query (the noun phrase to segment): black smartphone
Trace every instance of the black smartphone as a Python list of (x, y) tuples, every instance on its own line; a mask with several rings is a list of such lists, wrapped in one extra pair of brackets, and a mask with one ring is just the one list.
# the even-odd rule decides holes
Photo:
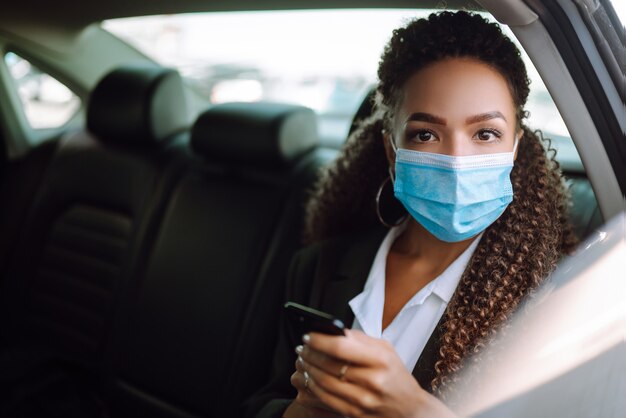
[(287, 312), (287, 317), (296, 336), (301, 336), (310, 332), (317, 332), (332, 335), (345, 335), (343, 322), (329, 314), (300, 304), (293, 302), (287, 302), (284, 306)]

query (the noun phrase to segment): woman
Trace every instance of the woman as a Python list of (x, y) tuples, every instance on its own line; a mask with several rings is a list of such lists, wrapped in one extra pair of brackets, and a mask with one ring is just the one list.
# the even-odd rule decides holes
[[(562, 255), (576, 243), (566, 217), (566, 198), (557, 163), (547, 156), (540, 138), (523, 123), (529, 82), (519, 51), (496, 25), (468, 12), (443, 12), (412, 22), (394, 32), (380, 62), (374, 112), (349, 139), (341, 156), (322, 178), (308, 203), (306, 233), (312, 246), (299, 253), (292, 265), (288, 298), (334, 314), (353, 326), (344, 338), (312, 333), (299, 342), (284, 329), (275, 358), (275, 380), (250, 401), (248, 409), (261, 416), (308, 417), (341, 416), (414, 417), (451, 415), (444, 403), (446, 391), (452, 390), (467, 357), (480, 352), (516, 309), (522, 299), (542, 282)], [(404, 216), (394, 217), (389, 210), (395, 199), (385, 194), (392, 187), (397, 202), (405, 209)], [(276, 400), (291, 396), (297, 391), (295, 400)]]

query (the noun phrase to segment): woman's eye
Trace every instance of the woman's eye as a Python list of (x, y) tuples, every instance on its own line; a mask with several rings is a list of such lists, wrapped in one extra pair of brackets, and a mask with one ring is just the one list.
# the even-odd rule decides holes
[(436, 137), (433, 132), (426, 130), (421, 130), (416, 132), (409, 136), (415, 141), (418, 142), (429, 142), (433, 141), (437, 138)]
[(489, 142), (496, 141), (500, 139), (502, 135), (499, 131), (488, 129), (485, 129), (478, 131), (476, 135), (475, 135), (478, 140), (482, 142)]

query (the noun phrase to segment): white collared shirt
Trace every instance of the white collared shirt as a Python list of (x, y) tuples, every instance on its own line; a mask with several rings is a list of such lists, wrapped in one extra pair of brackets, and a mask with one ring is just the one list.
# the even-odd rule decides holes
[(385, 295), (385, 276), (387, 255), (393, 243), (406, 227), (407, 221), (398, 226), (391, 228), (379, 247), (370, 271), (363, 291), (348, 302), (355, 316), (352, 329), (361, 330), (372, 337), (385, 339), (392, 344), (408, 370), (412, 371), (434, 329), (441, 318), (480, 239), (481, 234), (475, 238), (471, 245), (453, 262), (448, 266), (446, 270), (416, 293), (405, 305), (384, 331), (382, 328), (382, 323)]

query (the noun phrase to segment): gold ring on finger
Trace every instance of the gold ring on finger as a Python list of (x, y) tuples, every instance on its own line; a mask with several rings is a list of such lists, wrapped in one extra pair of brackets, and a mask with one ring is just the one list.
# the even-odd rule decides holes
[(345, 380), (346, 378), (346, 374), (349, 367), (349, 364), (347, 363), (343, 365), (342, 366), (340, 370), (338, 376), (339, 380)]

